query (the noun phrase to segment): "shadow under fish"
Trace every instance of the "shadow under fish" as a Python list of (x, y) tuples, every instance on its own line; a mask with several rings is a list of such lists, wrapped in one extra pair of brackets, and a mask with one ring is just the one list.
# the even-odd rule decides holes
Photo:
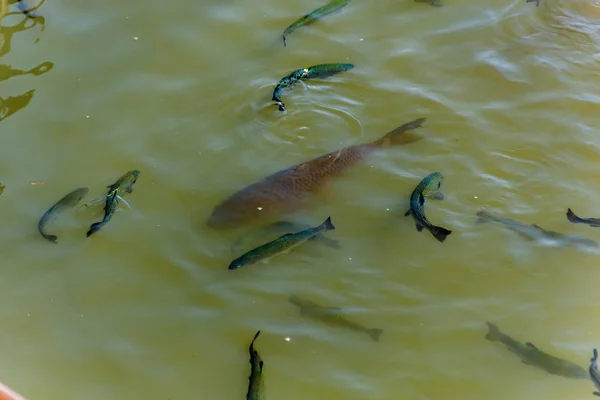
[(380, 337), (383, 332), (383, 329), (373, 328), (368, 328), (358, 323), (352, 322), (344, 316), (341, 309), (336, 307), (323, 307), (309, 300), (300, 297), (296, 295), (292, 295), (287, 299), (290, 303), (300, 308), (301, 315), (310, 317), (330, 325), (348, 329), (357, 332), (365, 333), (373, 340), (378, 342)]
[(272, 101), (278, 106), (280, 111), (285, 111), (286, 107), (281, 98), (282, 93), (285, 88), (291, 87), (297, 82), (309, 79), (323, 79), (338, 73), (347, 71), (354, 68), (355, 64), (343, 63), (332, 63), (328, 64), (320, 64), (311, 66), (307, 68), (301, 68), (294, 71), (281, 79), (275, 88), (272, 97)]
[(419, 118), (394, 129), (379, 139), (372, 142), (347, 147), (298, 164), (270, 175), (232, 194), (214, 208), (207, 222), (208, 226), (216, 229), (237, 227), (242, 223), (261, 218), (265, 218), (276, 213), (293, 211), (299, 208), (309, 195), (315, 193), (331, 180), (342, 175), (346, 170), (362, 161), (366, 157), (379, 149), (394, 145), (403, 145), (420, 140), (419, 136), (406, 134), (411, 130), (418, 128), (425, 122), (425, 118)]
[[(243, 252), (244, 249), (256, 246), (275, 238), (279, 237), (290, 232), (305, 230), (312, 227), (308, 224), (291, 222), (289, 221), (278, 221), (273, 223), (251, 231), (238, 237), (231, 246), (231, 254), (237, 254)], [(331, 248), (337, 249), (341, 248), (338, 240), (329, 238), (320, 233), (310, 239), (327, 246)]]
[(47, 210), (38, 222), (38, 230), (42, 237), (50, 242), (57, 243), (58, 236), (45, 233), (45, 227), (48, 222), (57, 216), (57, 214), (69, 208), (72, 208), (80, 202), (85, 197), (88, 192), (88, 188), (78, 188), (67, 194)]
[(287, 36), (297, 29), (301, 27), (306, 26), (313, 23), (317, 20), (327, 15), (339, 10), (348, 4), (351, 0), (331, 0), (325, 5), (305, 15), (297, 20), (286, 28), (283, 33), (282, 37), (284, 46), (287, 46), (286, 42)]
[(505, 225), (510, 229), (517, 232), (524, 237), (532, 240), (536, 240), (540, 242), (550, 242), (558, 246), (573, 246), (598, 247), (597, 242), (587, 238), (569, 235), (544, 229), (535, 224), (527, 225), (511, 219), (494, 216), (486, 211), (482, 210), (477, 213), (478, 218), (476, 222), (478, 224), (490, 222), (496, 222)]
[(591, 227), (600, 227), (600, 219), (596, 218), (582, 218), (578, 216), (569, 208), (566, 214), (569, 221), (573, 223), (581, 223), (586, 224)]
[(555, 357), (544, 352), (530, 342), (522, 343), (507, 335), (500, 331), (498, 327), (490, 322), (486, 322), (488, 328), (488, 332), (485, 337), (488, 340), (493, 342), (497, 341), (503, 343), (511, 352), (519, 357), (524, 364), (536, 367), (552, 374), (575, 379), (589, 379), (588, 372), (580, 366), (569, 361)]

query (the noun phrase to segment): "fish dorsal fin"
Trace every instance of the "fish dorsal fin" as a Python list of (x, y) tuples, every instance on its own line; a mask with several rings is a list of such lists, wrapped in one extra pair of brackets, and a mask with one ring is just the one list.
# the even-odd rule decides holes
[(404, 215), (405, 216), (409, 216), (411, 214), (411, 210), (410, 209), (406, 211)]
[(419, 197), (419, 203), (420, 205), (424, 205), (425, 201), (425, 198), (422, 192)]
[(535, 345), (530, 342), (527, 342), (526, 345), (528, 347), (539, 351), (539, 350)]

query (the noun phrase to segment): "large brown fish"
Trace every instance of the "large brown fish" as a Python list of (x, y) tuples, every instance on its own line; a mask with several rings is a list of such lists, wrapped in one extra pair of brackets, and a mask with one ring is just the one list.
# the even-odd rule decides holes
[(421, 127), (426, 118), (419, 118), (394, 129), (376, 141), (348, 147), (326, 154), (275, 173), (236, 192), (215, 207), (208, 221), (208, 225), (213, 228), (226, 228), (233, 227), (258, 217), (264, 217), (280, 212), (288, 212), (298, 208), (300, 204), (309, 194), (318, 190), (328, 181), (339, 176), (346, 170), (363, 160), (366, 156), (378, 149), (393, 145), (402, 145), (414, 142), (421, 138), (417, 136), (404, 134), (410, 130)]

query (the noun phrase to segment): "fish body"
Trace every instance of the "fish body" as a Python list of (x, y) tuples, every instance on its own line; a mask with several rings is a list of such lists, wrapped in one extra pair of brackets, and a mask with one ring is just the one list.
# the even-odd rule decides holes
[(426, 217), (424, 213), (424, 207), (425, 199), (428, 197), (441, 200), (443, 196), (440, 191), (441, 184), (443, 180), (442, 174), (438, 172), (434, 172), (423, 179), (417, 186), (412, 193), (410, 199), (410, 208), (405, 214), (405, 216), (413, 215), (412, 216), (415, 222), (416, 228), (420, 233), (424, 228), (430, 231), (433, 236), (440, 242), (444, 242), (447, 236), (452, 233), (452, 231), (442, 227), (433, 225)]
[(323, 307), (311, 301), (292, 294), (288, 299), (290, 303), (300, 308), (301, 315), (302, 314), (332, 325), (348, 329), (353, 331), (365, 333), (374, 341), (378, 342), (383, 330), (376, 328), (372, 329), (351, 321), (344, 317), (339, 308), (331, 307)]
[(593, 350), (593, 356), (590, 360), (589, 375), (597, 390), (593, 392), (594, 395), (600, 397), (600, 373), (598, 369), (597, 358), (598, 360), (598, 353), (596, 347)]
[(303, 200), (320, 189), (329, 181), (341, 175), (351, 167), (359, 163), (372, 152), (390, 145), (399, 145), (411, 143), (421, 138), (406, 134), (407, 131), (420, 127), (426, 118), (420, 118), (403, 125), (391, 131), (381, 138), (373, 142), (347, 147), (301, 163), (275, 173), (234, 193), (216, 206), (208, 220), (208, 225), (213, 228), (230, 228), (257, 218), (262, 218), (275, 213), (291, 211), (299, 208)]
[(303, 16), (287, 27), (283, 33), (283, 43), (286, 47), (286, 40), (287, 36), (295, 30), (299, 28), (310, 24), (321, 18), (338, 10), (342, 8), (348, 4), (351, 0), (331, 0), (330, 2), (323, 6)]
[(254, 344), (260, 333), (260, 329), (255, 335), (249, 347), (250, 362), (251, 368), (251, 373), (249, 377), (249, 384), (246, 398), (249, 400), (264, 400), (264, 380), (263, 375), (264, 363), (258, 352), (254, 347)]
[(108, 186), (109, 190), (106, 196), (106, 200), (104, 209), (105, 213), (102, 221), (92, 224), (86, 235), (88, 237), (99, 230), (110, 221), (117, 208), (120, 199), (127, 193), (132, 193), (133, 186), (137, 181), (140, 174), (140, 170), (133, 170), (127, 172), (122, 176), (112, 185)]
[(478, 218), (476, 223), (496, 222), (505, 225), (510, 229), (517, 232), (528, 239), (542, 241), (551, 241), (561, 246), (579, 246), (597, 247), (598, 245), (595, 241), (583, 237), (568, 235), (561, 233), (547, 230), (535, 224), (527, 225), (509, 218), (504, 218), (495, 216), (486, 211), (482, 210), (477, 213)]
[(567, 214), (566, 214), (569, 221), (573, 223), (583, 223), (588, 225), (591, 227), (600, 227), (600, 219), (596, 218), (582, 218), (578, 216), (569, 208), (568, 209)]
[[(289, 221), (278, 221), (252, 231), (237, 238), (233, 244), (231, 250), (232, 253), (240, 253), (243, 249), (249, 247), (248, 243), (265, 243), (271, 238), (276, 238), (290, 232), (294, 232), (307, 229), (311, 227), (309, 224), (297, 223)], [(338, 240), (327, 237), (320, 233), (314, 237), (315, 241), (323, 244), (331, 248), (339, 249), (340, 245)]]
[(286, 107), (281, 98), (284, 89), (292, 86), (297, 82), (302, 80), (319, 78), (323, 79), (338, 73), (347, 71), (354, 68), (355, 64), (343, 63), (330, 63), (328, 64), (319, 64), (304, 68), (299, 69), (292, 72), (281, 79), (275, 88), (272, 97), (272, 101), (279, 106), (279, 111), (285, 111)]
[(519, 357), (524, 364), (533, 366), (555, 375), (578, 379), (588, 379), (588, 372), (580, 366), (569, 361), (558, 358), (548, 354), (539, 349), (530, 342), (522, 343), (507, 335), (500, 331), (498, 327), (492, 323), (486, 322), (488, 328), (488, 332), (485, 337), (489, 341), (498, 341), (504, 344), (511, 352)]
[[(442, 0), (413, 0), (416, 2), (424, 2), (433, 6), (438, 7), (442, 7), (443, 5), (444, 4), (440, 1)], [(527, 0), (530, 1), (532, 0)]]
[(45, 225), (60, 212), (68, 208), (71, 208), (78, 204), (88, 192), (88, 188), (79, 188), (72, 191), (63, 197), (47, 210), (38, 222), (38, 232), (47, 240), (54, 243), (57, 243), (57, 236), (48, 234), (44, 232)]
[(295, 233), (288, 233), (274, 240), (256, 248), (244, 254), (231, 262), (228, 268), (230, 270), (236, 269), (245, 266), (249, 266), (257, 263), (266, 261), (292, 249), (313, 238), (317, 235), (327, 231), (335, 229), (329, 216), (321, 225)]

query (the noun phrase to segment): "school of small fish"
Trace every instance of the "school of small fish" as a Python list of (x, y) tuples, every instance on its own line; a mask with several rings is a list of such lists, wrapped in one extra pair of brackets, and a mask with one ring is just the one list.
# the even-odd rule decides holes
[[(395, 128), (373, 141), (342, 148), (276, 172), (231, 194), (213, 208), (206, 225), (214, 229), (238, 227), (244, 224), (269, 218), (300, 209), (308, 198), (376, 151), (393, 146), (402, 146), (421, 140), (421, 136), (413, 132), (424, 125), (426, 118), (417, 118)], [(235, 258), (228, 265), (229, 270), (255, 268), (285, 254), (296, 248), (302, 248), (312, 242), (327, 246), (333, 251), (341, 247), (340, 241), (324, 235), (336, 228), (330, 216), (317, 226), (291, 221), (277, 221), (252, 230), (235, 241), (230, 249)], [(593, 394), (600, 397), (600, 374), (597, 363), (598, 353), (594, 347), (587, 372), (581, 365), (549, 355), (530, 342), (523, 343), (504, 333), (494, 324), (487, 322), (486, 340), (502, 344), (526, 365), (535, 367), (554, 375), (577, 379), (590, 379), (596, 389)], [(411, 216), (418, 233), (427, 230), (439, 243), (445, 243), (452, 230), (431, 222), (425, 215), (426, 200), (444, 200), (441, 188), (444, 177), (441, 172), (433, 172), (423, 178), (406, 197), (409, 207), (404, 216)], [(482, 210), (476, 212), (474, 224), (495, 223), (511, 230), (530, 240), (551, 243), (556, 246), (599, 247), (594, 240), (547, 230), (535, 224), (527, 224)], [(374, 342), (379, 342), (384, 330), (365, 326), (346, 317), (340, 308), (323, 306), (292, 293), (288, 298), (289, 303), (298, 308), (301, 315), (329, 325), (366, 335)], [(104, 204), (102, 219), (92, 224), (86, 234), (87, 238), (106, 226), (118, 210), (120, 203), (128, 204), (124, 197), (132, 191), (142, 172), (135, 169), (125, 173), (108, 187), (109, 191), (79, 209)], [(282, 99), (284, 89), (292, 87), (298, 82), (310, 79), (323, 79), (356, 68), (352, 63), (327, 63), (298, 68), (280, 79), (272, 94), (272, 101), (282, 112), (288, 110)], [(52, 243), (59, 243), (56, 235), (47, 233), (46, 226), (60, 214), (80, 203), (89, 190), (86, 186), (71, 191), (47, 209), (38, 222), (38, 230), (42, 238)], [(258, 330), (249, 344), (250, 373), (246, 399), (265, 400), (264, 361), (254, 346), (262, 331)], [(351, 0), (331, 0), (326, 4), (296, 20), (283, 31), (282, 37), (285, 48), (291, 33), (347, 6)], [(568, 208), (566, 216), (571, 223), (600, 227), (600, 218), (581, 218)], [(17, 0), (19, 9), (30, 18), (43, 18), (34, 10), (28, 9), (22, 0)], [(413, 0), (436, 7), (443, 7), (441, 0)], [(541, 0), (525, 0), (526, 4), (534, 1), (538, 8)], [(0, 183), (0, 195), (6, 187)]]

